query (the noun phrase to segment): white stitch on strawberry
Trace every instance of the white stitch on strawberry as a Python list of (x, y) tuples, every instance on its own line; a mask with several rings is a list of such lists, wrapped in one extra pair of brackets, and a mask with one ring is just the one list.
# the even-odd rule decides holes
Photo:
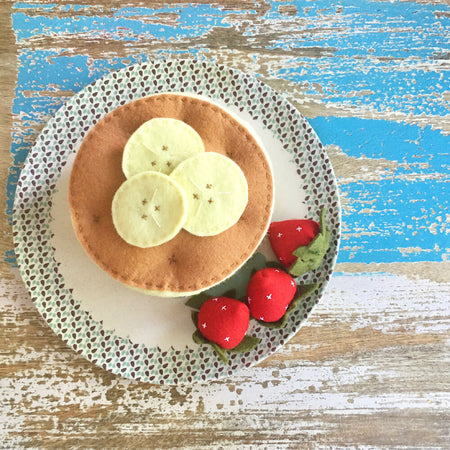
[(285, 326), (292, 310), (294, 310), (299, 301), (307, 297), (317, 288), (317, 284), (310, 284), (297, 286), (292, 276), (283, 270), (269, 267), (258, 271), (251, 277), (247, 289), (247, 301), (251, 315), (263, 325), (269, 328), (281, 328)]
[[(193, 309), (192, 318), (197, 330), (193, 334), (193, 340), (198, 344), (207, 344), (212, 346), (217, 354), (224, 363), (228, 362), (230, 353), (243, 353), (253, 350), (260, 342), (259, 338), (241, 333), (243, 328), (247, 331), (249, 325), (246, 321), (237, 333), (227, 331), (229, 325), (234, 323), (234, 317), (227, 318), (225, 327), (221, 321), (220, 317), (230, 304), (240, 303), (239, 309), (246, 308), (259, 323), (268, 328), (276, 329), (283, 328), (289, 319), (291, 312), (295, 310), (299, 302), (312, 294), (317, 288), (318, 284), (296, 285), (295, 280), (282, 269), (266, 266), (272, 263), (266, 261), (263, 255), (256, 252), (239, 271), (222, 284), (207, 291), (193, 296), (185, 304)], [(264, 294), (266, 302), (270, 303), (277, 311), (275, 317), (271, 311), (264, 318), (264, 313), (258, 315), (257, 310), (258, 298), (248, 290), (252, 279), (258, 280), (258, 273), (265, 270), (269, 270), (278, 276), (272, 278), (272, 283)], [(206, 303), (216, 303), (215, 313), (207, 315), (206, 320), (204, 314), (200, 315), (200, 311)], [(280, 300), (279, 296), (278, 281), (283, 277), (285, 288), (284, 298)], [(204, 331), (207, 327), (211, 330), (216, 330), (210, 335)], [(241, 335), (243, 339), (237, 344)], [(252, 308), (253, 298), (255, 302)], [(278, 306), (281, 301), (282, 307)]]
[(287, 268), (292, 275), (297, 277), (311, 270), (318, 268), (322, 261), (329, 247), (330, 239), (330, 230), (326, 227), (325, 220), (325, 208), (320, 211), (320, 224), (316, 221), (305, 219), (298, 219), (281, 221), (271, 223), (268, 233), (269, 241), (274, 252), (277, 258), (282, 265)]
[(250, 351), (258, 345), (261, 339), (246, 335), (249, 325), (250, 315), (248, 306), (244, 303), (236, 299), (224, 296), (214, 297), (205, 300), (200, 296), (196, 296), (195, 301), (188, 304), (199, 311), (193, 311), (192, 318), (197, 329), (192, 336), (195, 343), (212, 345), (215, 351), (224, 363), (228, 362), (229, 357), (228, 353), (242, 353)]
[(252, 316), (259, 320), (266, 322), (274, 322), (280, 319), (285, 313), (297, 290), (297, 287), (292, 277), (287, 273), (278, 269), (272, 268), (268, 268), (257, 271), (252, 277), (247, 288), (247, 301)]
[(225, 349), (230, 349), (236, 347), (244, 338), (248, 328), (250, 316), (248, 306), (238, 300), (226, 297), (217, 297), (207, 300), (201, 307), (197, 316), (197, 328), (204, 337)]

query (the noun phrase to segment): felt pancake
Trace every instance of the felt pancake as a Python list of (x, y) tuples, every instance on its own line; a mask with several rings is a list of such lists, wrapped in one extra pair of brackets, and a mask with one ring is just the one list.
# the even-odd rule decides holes
[[(69, 203), (72, 220), (77, 237), (87, 253), (101, 268), (117, 280), (131, 287), (161, 296), (175, 296), (186, 295), (204, 290), (228, 278), (252, 255), (263, 238), (269, 225), (273, 206), (273, 179), (269, 161), (257, 140), (248, 129), (226, 110), (202, 98), (188, 95), (166, 93), (154, 95), (130, 102), (109, 113), (92, 128), (82, 143), (74, 161), (69, 184)], [(203, 140), (206, 152), (217, 152), (230, 158), (242, 169), (248, 184), (248, 203), (238, 222), (220, 234), (213, 236), (196, 236), (183, 229), (171, 240), (155, 247), (142, 248), (128, 244), (118, 235), (112, 220), (111, 206), (115, 193), (126, 179), (122, 169), (122, 156), (125, 145), (130, 137), (144, 122), (156, 117), (165, 117), (181, 120), (196, 130)]]

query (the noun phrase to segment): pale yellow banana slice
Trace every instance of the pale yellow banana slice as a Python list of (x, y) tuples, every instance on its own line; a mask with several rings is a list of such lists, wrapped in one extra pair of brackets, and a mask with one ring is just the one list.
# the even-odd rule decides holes
[(182, 121), (169, 118), (154, 118), (144, 123), (131, 135), (124, 148), (122, 163), (122, 170), (127, 178), (144, 171), (154, 171), (166, 174), (170, 174), (179, 163), (188, 158), (204, 151), (203, 141), (199, 135), (193, 128)]
[(116, 192), (112, 202), (112, 216), (114, 225), (119, 235), (128, 243), (135, 246), (145, 248), (159, 245), (172, 239), (182, 228), (186, 220), (188, 203), (184, 192), (180, 185), (173, 179), (166, 175), (155, 172), (142, 172), (126, 180)]
[(237, 222), (245, 209), (248, 201), (248, 185), (244, 174), (238, 165), (229, 158), (214, 152), (205, 152), (190, 158), (180, 163), (173, 171), (170, 176), (181, 185), (185, 192), (189, 203), (188, 214), (184, 227), (189, 232), (198, 236), (209, 236), (216, 235), (226, 230)]

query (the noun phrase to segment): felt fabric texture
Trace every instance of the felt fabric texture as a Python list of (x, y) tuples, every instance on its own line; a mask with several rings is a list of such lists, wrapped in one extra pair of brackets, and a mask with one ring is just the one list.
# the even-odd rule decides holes
[(187, 159), (180, 163), (170, 176), (180, 184), (186, 193), (187, 200), (189, 205), (188, 215), (184, 227), (188, 231), (197, 236), (213, 236), (223, 232), (237, 222), (245, 209), (248, 199), (248, 186), (244, 174), (238, 165), (228, 157), (214, 152), (205, 152)]
[[(131, 102), (111, 112), (91, 129), (81, 145), (72, 169), (69, 187), (69, 201), (71, 216), (78, 239), (92, 259), (104, 270), (116, 279), (130, 286), (145, 290), (180, 294), (203, 290), (222, 281), (236, 271), (253, 253), (266, 233), (271, 217), (273, 198), (273, 179), (269, 163), (263, 151), (248, 129), (222, 108), (198, 98), (175, 94), (157, 94)], [(197, 237), (182, 229), (172, 240), (158, 246), (144, 249), (127, 244), (118, 234), (112, 222), (111, 205), (114, 194), (125, 179), (121, 166), (124, 146), (133, 132), (145, 122), (156, 117), (168, 117), (182, 120), (195, 129), (202, 138), (206, 152), (214, 151), (230, 157), (244, 172), (248, 185), (248, 205), (236, 224), (217, 236)]]
[(273, 268), (266, 268), (258, 271), (252, 277), (247, 288), (247, 301), (252, 316), (261, 321), (266, 322), (273, 322), (277, 321), (285, 314), (288, 307), (295, 295), (297, 288), (295, 281), (289, 274), (282, 270)]
[(197, 321), (197, 327), (200, 333), (208, 340), (214, 342), (221, 347), (225, 349), (231, 349), (237, 346), (244, 338), (249, 325), (250, 314), (247, 305), (238, 300), (226, 297), (214, 297), (205, 301), (198, 312)]
[(296, 249), (302, 246), (307, 246), (315, 237), (319, 231), (319, 225), (316, 221), (308, 220), (293, 219), (277, 222), (272, 222), (269, 228), (268, 235), (271, 246), (277, 258), (286, 268), (290, 268), (297, 258), (293, 253)]
[(330, 229), (326, 226), (325, 219), (326, 210), (323, 208), (320, 214), (320, 222), (319, 231), (312, 241), (306, 246), (299, 246), (292, 254), (297, 258), (296, 260), (289, 269), (290, 273), (295, 276), (299, 276), (309, 271), (314, 270), (319, 267), (325, 255), (329, 248), (331, 233)]
[(144, 248), (160, 245), (172, 239), (181, 229), (186, 221), (188, 210), (188, 202), (183, 188), (169, 176), (156, 172), (141, 172), (127, 179), (115, 193), (112, 203), (112, 217), (115, 228), (119, 235), (129, 244)]
[(144, 171), (155, 171), (166, 174), (170, 174), (177, 166), (181, 162), (196, 154), (204, 152), (204, 147), (202, 139), (194, 129), (182, 121), (176, 119), (166, 118), (154, 118), (141, 125), (130, 137), (125, 146), (122, 161), (122, 170), (127, 178)]
[(250, 351), (257, 347), (261, 340), (262, 339), (252, 336), (246, 335), (238, 345), (230, 349), (226, 349), (211, 341), (207, 339), (202, 335), (198, 329), (196, 329), (192, 336), (194, 342), (200, 345), (211, 345), (217, 356), (221, 359), (224, 364), (227, 364), (229, 360), (229, 355), (235, 353), (245, 353)]
[(266, 260), (264, 255), (257, 252), (248, 259), (242, 267), (226, 280), (218, 285), (204, 291), (199, 294), (190, 297), (185, 303), (185, 305), (198, 311), (203, 303), (209, 298), (216, 296), (225, 296), (240, 299), (246, 297), (247, 288), (250, 278), (256, 271), (266, 267)]
[(290, 317), (298, 307), (299, 303), (311, 295), (318, 287), (318, 283), (313, 283), (309, 284), (305, 284), (297, 285), (297, 291), (293, 299), (290, 303), (285, 313), (279, 320), (271, 322), (257, 321), (262, 325), (267, 328), (272, 329), (281, 329), (285, 327), (288, 322)]

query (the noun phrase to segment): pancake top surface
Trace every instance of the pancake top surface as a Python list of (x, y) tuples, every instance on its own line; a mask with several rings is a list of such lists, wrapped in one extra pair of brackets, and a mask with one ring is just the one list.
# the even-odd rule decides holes
[[(91, 129), (78, 151), (72, 170), (69, 188), (69, 201), (74, 227), (79, 240), (92, 259), (104, 270), (118, 280), (131, 286), (155, 291), (192, 292), (204, 289), (219, 282), (234, 272), (255, 250), (267, 230), (271, 215), (273, 199), (273, 182), (270, 166), (263, 151), (247, 129), (223, 109), (203, 99), (175, 94), (158, 94), (131, 102), (111, 112)], [(201, 137), (207, 152), (216, 152), (231, 158), (244, 172), (248, 185), (248, 203), (239, 221), (229, 229), (215, 236), (199, 237), (182, 230), (171, 240), (156, 247), (140, 248), (126, 243), (116, 232), (112, 219), (111, 206), (114, 195), (125, 179), (121, 166), (123, 150), (128, 139), (137, 128), (145, 122), (155, 117), (167, 117), (181, 120), (194, 128)]]

